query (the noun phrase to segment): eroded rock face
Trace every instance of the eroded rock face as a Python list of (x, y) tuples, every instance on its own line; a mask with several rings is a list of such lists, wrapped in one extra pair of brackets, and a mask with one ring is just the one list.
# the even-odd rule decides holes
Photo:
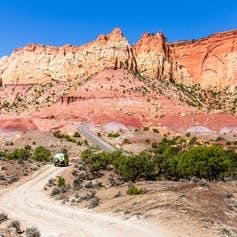
[(162, 33), (158, 33), (155, 35), (153, 35), (149, 33), (145, 33), (142, 37), (141, 40), (136, 43), (133, 48), (138, 68), (138, 70), (143, 76), (148, 77), (153, 77), (163, 79), (171, 79), (172, 77), (171, 65), (169, 47), (167, 43), (166, 39)]
[(83, 46), (77, 47), (69, 45), (66, 45), (62, 47), (56, 47), (37, 45), (32, 44), (20, 49), (16, 49), (10, 57), (3, 59), (0, 65), (1, 79), (2, 77), (3, 84), (41, 83), (53, 80), (65, 81), (88, 76), (100, 71), (107, 67), (114, 67), (116, 59), (118, 63), (121, 61), (125, 62), (128, 57), (129, 44), (119, 29), (116, 29), (108, 35), (101, 35), (94, 41)]
[(130, 46), (120, 29), (114, 29), (109, 35), (101, 35), (94, 41), (79, 47), (68, 45), (57, 47), (37, 45), (32, 44), (20, 49), (16, 49), (11, 56), (0, 59), (0, 78), (3, 84), (41, 83), (53, 80), (64, 81), (88, 77), (107, 68), (122, 68), (141, 73), (145, 77), (162, 79), (187, 84), (200, 84), (204, 87), (214, 87), (223, 88), (227, 86), (237, 86), (237, 31), (232, 31), (223, 33), (219, 33), (207, 38), (204, 38), (195, 42), (188, 42), (168, 44), (166, 39), (162, 33), (154, 35), (147, 33), (142, 36), (141, 40), (137, 42), (134, 46)]
[(204, 38), (195, 42), (189, 42), (182, 44), (175, 44), (171, 47), (172, 55), (173, 59), (181, 65), (187, 70), (189, 77), (185, 76), (179, 79), (181, 83), (188, 84), (194, 84), (196, 83), (201, 84), (202, 87), (214, 87), (223, 88), (229, 86), (237, 86), (237, 31), (228, 31), (230, 32), (219, 33), (206, 38)]

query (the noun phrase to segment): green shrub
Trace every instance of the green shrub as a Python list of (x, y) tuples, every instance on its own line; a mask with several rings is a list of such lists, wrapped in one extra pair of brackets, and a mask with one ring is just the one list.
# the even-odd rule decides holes
[(73, 137), (80, 138), (81, 136), (79, 132), (75, 132), (73, 136)]
[(151, 144), (152, 148), (158, 148), (158, 143), (156, 142), (152, 142), (152, 146)]
[(119, 137), (121, 135), (118, 133), (110, 133), (109, 132), (108, 137), (115, 138)]
[(56, 131), (52, 134), (57, 138), (58, 138), (62, 139), (64, 136), (60, 131)]
[(143, 129), (143, 131), (149, 131), (149, 127), (145, 126)]
[(144, 190), (135, 186), (131, 185), (133, 186), (129, 186), (127, 192), (126, 191), (127, 195), (140, 195), (144, 193)]
[[(66, 134), (64, 134), (59, 131), (55, 131), (53, 134), (56, 138), (63, 139), (64, 139), (69, 142), (76, 143), (78, 142), (72, 137)], [(73, 136), (76, 137), (80, 137), (80, 134), (77, 132), (75, 132)]]
[(189, 142), (189, 146), (190, 144), (191, 146), (196, 144), (197, 142), (197, 137), (192, 137)]
[(131, 141), (127, 138), (125, 138), (123, 142), (125, 144), (131, 144)]
[(223, 178), (228, 171), (230, 166), (232, 162), (230, 158), (224, 149), (218, 146), (212, 145), (214, 146), (206, 147), (202, 146), (194, 147), (183, 153), (179, 158), (178, 162), (177, 169), (180, 174), (185, 177), (190, 177), (195, 176), (201, 178), (205, 178), (209, 180), (218, 179)]
[(65, 178), (61, 176), (59, 176), (57, 180), (57, 185), (58, 187), (62, 187), (65, 186)]
[(146, 139), (146, 143), (149, 145), (151, 141), (149, 140), (151, 139)]
[(159, 130), (157, 128), (153, 128), (153, 132), (155, 133), (159, 133)]
[(188, 131), (186, 134), (186, 137), (190, 137), (191, 135), (190, 131), (189, 133)]
[(31, 146), (27, 144), (28, 145), (25, 145), (24, 149), (29, 150), (33, 149), (32, 148)]
[(83, 161), (87, 164), (92, 172), (101, 170), (105, 170), (106, 169), (108, 165), (112, 163), (113, 155), (112, 153), (106, 153), (104, 152), (100, 153), (96, 153), (90, 150), (85, 150), (81, 153), (81, 157)]
[(135, 181), (140, 179), (144, 179), (151, 180), (155, 179), (157, 172), (155, 165), (154, 160), (148, 157), (141, 155), (135, 156), (137, 155), (129, 156), (120, 155), (120, 156), (113, 160), (113, 164), (117, 171), (123, 179), (123, 180), (128, 181)]
[(223, 141), (225, 139), (223, 137), (219, 136), (216, 138), (216, 141)]
[(27, 160), (31, 157), (31, 153), (30, 150), (22, 148), (20, 149), (15, 149), (14, 151), (10, 152), (7, 154), (7, 158), (11, 160)]
[(64, 139), (68, 141), (68, 142), (77, 143), (77, 141), (73, 138), (68, 135), (64, 135)]
[(97, 134), (98, 137), (101, 137), (101, 133), (99, 131)]
[(50, 150), (49, 150), (46, 148), (42, 146), (40, 146), (36, 148), (33, 154), (32, 159), (38, 161), (49, 161), (53, 158), (52, 157)]

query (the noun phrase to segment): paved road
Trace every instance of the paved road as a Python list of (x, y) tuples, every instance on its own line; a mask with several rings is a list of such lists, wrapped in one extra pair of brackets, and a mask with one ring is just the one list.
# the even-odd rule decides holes
[(30, 178), (26, 182), (16, 185), (6, 192), (0, 195), (0, 211), (4, 211), (12, 218), (16, 219), (29, 226), (34, 226), (39, 229), (43, 237), (168, 237), (165, 233), (158, 228), (150, 225), (144, 221), (136, 220), (125, 220), (106, 214), (98, 214), (88, 210), (63, 205), (49, 198), (43, 191), (44, 186), (49, 178), (54, 178), (67, 168), (56, 168), (51, 165), (47, 165), (37, 172)]
[(100, 147), (103, 151), (110, 152), (116, 151), (116, 149), (112, 146), (97, 136), (89, 130), (89, 124), (87, 123), (83, 123), (78, 129), (81, 134), (82, 134), (89, 140), (93, 143), (97, 145), (99, 146), (97, 147)]

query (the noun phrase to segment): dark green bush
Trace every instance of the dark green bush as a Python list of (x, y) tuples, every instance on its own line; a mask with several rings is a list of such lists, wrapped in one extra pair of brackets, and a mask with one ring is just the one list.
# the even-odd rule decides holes
[(216, 139), (216, 141), (224, 141), (224, 138), (220, 136), (219, 135)]
[(66, 134), (64, 134), (59, 131), (55, 131), (53, 134), (56, 138), (63, 139), (64, 139), (69, 142), (76, 143), (78, 142), (73, 138), (74, 137), (80, 137), (80, 134), (77, 132), (74, 133), (74, 136), (72, 138), (71, 136), (70, 136)]
[(86, 138), (84, 141), (84, 145), (88, 146), (89, 144), (88, 140)]
[(64, 138), (64, 136), (60, 131), (56, 131), (52, 134), (57, 138), (61, 138), (60, 139)]
[(79, 132), (75, 132), (73, 136), (74, 137), (80, 138), (81, 136)]
[(99, 132), (97, 132), (97, 136), (100, 137), (101, 137), (101, 133)]
[(113, 165), (114, 165), (117, 171), (125, 181), (135, 181), (141, 179), (146, 179), (148, 180), (155, 179), (157, 172), (155, 165), (154, 160), (148, 157), (140, 155), (138, 156), (122, 156), (122, 155), (113, 161)]
[(223, 148), (214, 145), (209, 147), (202, 146), (194, 147), (180, 155), (178, 160), (177, 169), (180, 175), (186, 177), (190, 177), (195, 176), (201, 178), (205, 178), (209, 180), (219, 179), (224, 177), (228, 173), (232, 163), (231, 159)]
[(32, 148), (30, 145), (25, 145), (24, 149), (29, 150), (33, 149)]
[(52, 157), (50, 150), (49, 150), (46, 148), (42, 146), (40, 146), (36, 148), (32, 156), (32, 159), (38, 161), (49, 161), (53, 158)]
[(104, 153), (106, 152), (98, 153), (94, 152), (90, 150), (86, 150), (81, 153), (82, 160), (89, 166), (89, 167), (92, 172), (101, 170), (105, 170), (106, 169), (108, 165), (112, 163), (113, 153)]
[(59, 176), (57, 180), (57, 185), (58, 187), (62, 187), (65, 186), (65, 178), (61, 176)]
[(31, 153), (29, 149), (26, 149), (22, 148), (20, 149), (15, 149), (14, 151), (7, 153), (7, 158), (13, 160), (27, 160), (31, 157)]
[(108, 137), (115, 138), (119, 137), (121, 135), (118, 133), (110, 133), (109, 132)]
[(125, 138), (123, 142), (125, 144), (131, 144), (131, 141), (127, 138)]

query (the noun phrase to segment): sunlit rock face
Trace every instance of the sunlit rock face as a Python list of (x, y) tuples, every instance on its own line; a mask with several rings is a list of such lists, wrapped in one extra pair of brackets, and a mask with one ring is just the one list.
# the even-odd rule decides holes
[(229, 86), (229, 87), (237, 85), (237, 31), (228, 31), (230, 32), (218, 33), (206, 38), (204, 38), (195, 42), (189, 42), (182, 44), (175, 44), (171, 48), (173, 59), (185, 68), (188, 73), (191, 77), (183, 77), (181, 81), (185, 84), (193, 84), (198, 83), (202, 85), (202, 87), (214, 87), (223, 88)]
[(187, 84), (201, 84), (202, 87), (214, 87), (223, 88), (228, 86), (232, 87), (237, 85), (237, 31), (231, 31), (217, 34), (195, 41), (188, 41), (169, 44), (162, 33), (152, 34), (146, 32), (142, 37), (134, 46), (130, 46), (120, 29), (116, 28), (109, 35), (100, 35), (96, 40), (82, 46), (78, 46), (66, 45), (61, 47), (45, 46), (33, 44), (27, 46), (23, 48), (17, 49), (8, 57), (0, 58), (0, 79), (3, 84), (22, 84), (41, 83), (48, 82), (52, 80), (63, 81), (89, 77), (107, 68), (117, 69), (121, 68), (139, 73), (146, 78), (150, 78), (170, 81)]

